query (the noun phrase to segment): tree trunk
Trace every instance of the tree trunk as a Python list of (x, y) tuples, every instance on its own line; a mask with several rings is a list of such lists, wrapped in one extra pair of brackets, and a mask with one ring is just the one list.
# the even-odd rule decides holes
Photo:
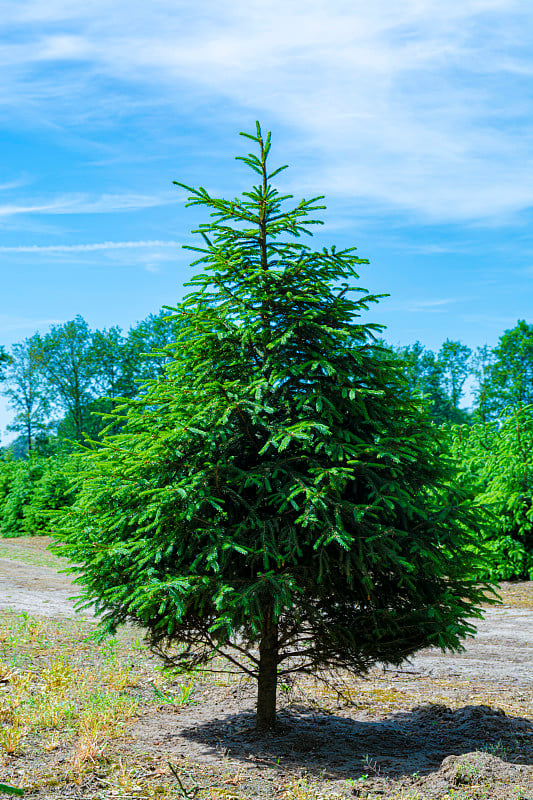
[(257, 708), (256, 717), (256, 726), (258, 730), (266, 731), (274, 728), (276, 721), (276, 699), (278, 655), (278, 628), (277, 623), (273, 621), (273, 609), (271, 603), (266, 611), (259, 648), (260, 659), (259, 663)]

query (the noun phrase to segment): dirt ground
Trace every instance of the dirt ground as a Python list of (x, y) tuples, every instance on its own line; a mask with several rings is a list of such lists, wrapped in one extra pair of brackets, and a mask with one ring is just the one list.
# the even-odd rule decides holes
[[(224, 765), (225, 773), (239, 775), (232, 797), (277, 797), (280, 776), (304, 776), (318, 787), (315, 794), (293, 794), (297, 798), (360, 796), (394, 798), (471, 798), (533, 800), (533, 583), (518, 583), (501, 585), (503, 605), (488, 609), (475, 637), (465, 643), (465, 652), (450, 655), (433, 650), (422, 651), (400, 669), (376, 669), (362, 680), (340, 675), (335, 679), (345, 698), (311, 679), (303, 679), (280, 691), (279, 732), (260, 737), (253, 728), (254, 687), (248, 680), (211, 682), (196, 688), (197, 703), (178, 708), (163, 704), (140, 716), (124, 752), (133, 758), (144, 752), (181, 764)], [(75, 614), (70, 596), (76, 592), (69, 577), (56, 571), (61, 563), (46, 551), (47, 539), (0, 540), (0, 608), (39, 616), (71, 617)]]

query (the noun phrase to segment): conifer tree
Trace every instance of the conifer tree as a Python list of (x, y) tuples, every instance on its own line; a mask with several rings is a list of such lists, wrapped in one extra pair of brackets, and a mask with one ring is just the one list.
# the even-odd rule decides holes
[(212, 222), (200, 225), (193, 290), (173, 313), (179, 334), (165, 373), (121, 408), (123, 428), (87, 453), (76, 506), (62, 520), (59, 549), (76, 564), (84, 602), (94, 602), (109, 631), (128, 620), (144, 627), (152, 647), (172, 664), (189, 668), (220, 655), (258, 680), (257, 727), (265, 731), (275, 724), (277, 679), (296, 670), (312, 673), (324, 668), (343, 668), (362, 674), (377, 662), (396, 664), (428, 644), (456, 651), (463, 637), (475, 631), (472, 622), (489, 590), (475, 581), (461, 553), (472, 536), (468, 510), (451, 490), (443, 491), (450, 472), (439, 455), (438, 434), (408, 392), (393, 355), (375, 353), (375, 334), (382, 326), (361, 323), (359, 317), (378, 297), (359, 289), (355, 248), (313, 250), (297, 240), (314, 224), (321, 197), (301, 201), (287, 211), (282, 208), (292, 195), (281, 195), (270, 182), (285, 166), (268, 172), (270, 133), (264, 138), (258, 123), (256, 134), (244, 134), (259, 150), (239, 159), (258, 175), (258, 184), (233, 201), (214, 198), (203, 188), (188, 188), (190, 203), (211, 209)]

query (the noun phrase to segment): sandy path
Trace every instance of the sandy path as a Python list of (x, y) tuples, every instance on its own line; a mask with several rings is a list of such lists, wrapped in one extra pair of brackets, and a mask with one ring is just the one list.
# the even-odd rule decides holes
[[(18, 561), (0, 557), (0, 610), (11, 610), (39, 616), (49, 616), (72, 617), (76, 614), (72, 597), (76, 595), (77, 589), (70, 577), (46, 566), (34, 566)], [(89, 611), (83, 611), (84, 616), (93, 616)]]
[(434, 677), (452, 677), (461, 680), (493, 680), (498, 683), (507, 683), (517, 686), (533, 686), (533, 609), (517, 609), (510, 607), (498, 607), (487, 610), (485, 618), (477, 623), (478, 631), (476, 637), (465, 642), (465, 652), (457, 654), (443, 654), (438, 650), (422, 650), (411, 661), (412, 666), (405, 666), (406, 670), (411, 669), (419, 674)]

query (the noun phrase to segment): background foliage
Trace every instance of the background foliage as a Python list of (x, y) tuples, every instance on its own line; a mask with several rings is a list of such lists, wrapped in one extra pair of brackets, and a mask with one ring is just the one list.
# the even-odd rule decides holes
[(490, 553), (489, 566), (486, 577), (499, 580), (520, 579), (533, 579), (533, 409), (530, 405), (505, 411), (499, 422), (485, 423), (476, 422), (472, 427), (463, 426), (454, 428), (449, 431), (452, 453), (459, 468), (458, 480), (470, 497), (472, 504), (484, 506), (487, 512), (480, 534)]

